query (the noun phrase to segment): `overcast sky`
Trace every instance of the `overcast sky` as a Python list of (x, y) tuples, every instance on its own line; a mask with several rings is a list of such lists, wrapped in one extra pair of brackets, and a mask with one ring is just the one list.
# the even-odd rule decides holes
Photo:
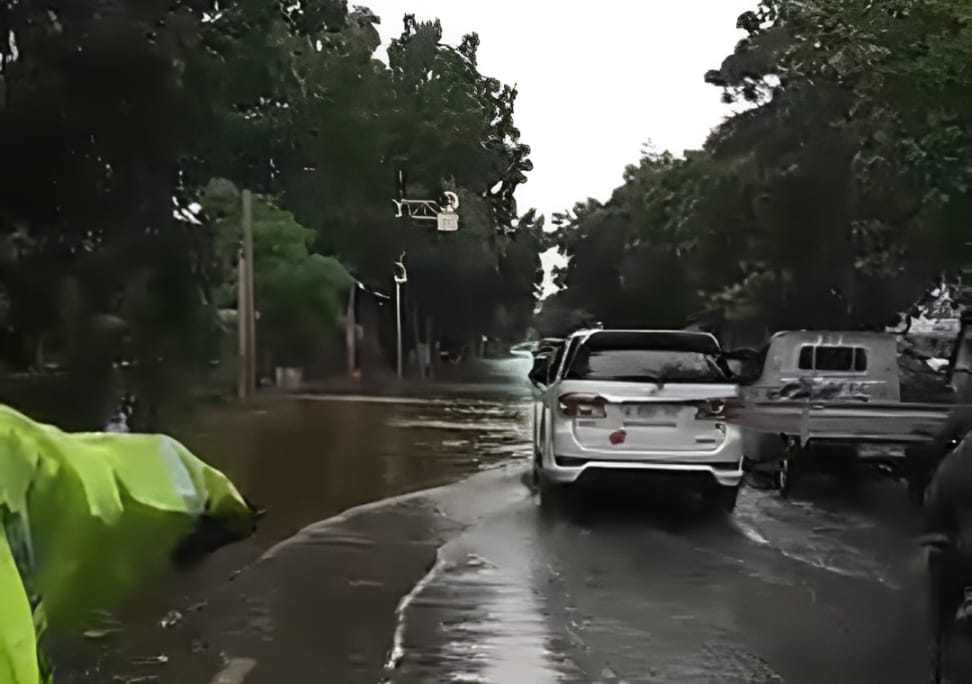
[(565, 209), (590, 196), (605, 200), (619, 183), (625, 166), (636, 161), (645, 142), (677, 153), (698, 146), (727, 112), (719, 102), (720, 90), (703, 83), (705, 71), (717, 67), (742, 35), (735, 27), (737, 16), (758, 4), (756, 0), (520, 0), (361, 0), (382, 18), (381, 31), (386, 40), (401, 33), (401, 18), (407, 11), (422, 19), (441, 18), (446, 42), (457, 44), (463, 34), (476, 30), (481, 38), (480, 71), (520, 88), (515, 117), (526, 143), (532, 147), (534, 170), (518, 197), (521, 211), (533, 206), (548, 214)]
[(474, 31), (480, 34), (479, 67), (483, 73), (519, 87), (515, 118), (525, 143), (531, 145), (534, 170), (517, 194), (520, 213), (534, 206), (547, 215), (564, 210), (589, 197), (606, 200), (621, 181), (626, 165), (637, 162), (645, 143), (680, 154), (685, 148), (696, 148), (729, 111), (720, 103), (720, 91), (702, 81), (706, 70), (718, 67), (742, 35), (735, 27), (737, 16), (758, 4), (755, 0), (526, 0), (360, 0), (382, 17), (381, 31), (386, 41), (401, 33), (403, 14), (414, 13), (420, 19), (441, 18), (446, 42), (457, 45), (463, 34)]

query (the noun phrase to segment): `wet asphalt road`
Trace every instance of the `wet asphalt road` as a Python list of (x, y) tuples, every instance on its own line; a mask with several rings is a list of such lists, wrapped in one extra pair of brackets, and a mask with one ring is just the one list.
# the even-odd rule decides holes
[[(525, 483), (530, 454), (527, 398), (518, 390), (505, 397), (403, 401), (317, 399), (250, 417), (249, 431), (241, 427), (228, 439), (251, 457), (228, 456), (221, 464), (272, 514), (256, 539), (220, 552), (191, 574), (165, 579), (156, 595), (138, 607), (120, 638), (107, 644), (101, 666), (64, 681), (252, 684), (269, 682), (532, 682), (662, 682), (915, 683), (924, 681), (925, 634), (920, 567), (913, 538), (915, 519), (900, 485), (879, 481), (857, 489), (838, 488), (826, 480), (809, 481), (801, 499), (786, 502), (770, 492), (745, 490), (735, 516), (706, 516), (692, 498), (675, 491), (590, 492), (549, 515)], [(365, 501), (422, 490), (313, 524), (287, 540), (292, 530)], [(157, 619), (172, 607), (181, 607), (177, 625), (162, 629)], [(329, 445), (308, 458), (308, 433)], [(210, 434), (225, 445), (226, 427), (215, 421)], [(499, 369), (514, 376), (522, 364), (503, 363)]]
[(922, 682), (925, 654), (920, 579), (907, 527), (874, 513), (904, 495), (880, 485), (870, 501), (783, 502), (770, 493), (747, 491), (734, 517), (710, 519), (693, 510), (692, 502), (671, 496), (630, 500), (594, 494), (553, 517), (542, 514), (530, 492), (511, 493), (518, 483), (503, 478), (478, 487), (478, 494), (508, 501), (501, 509), (474, 524), (439, 550), (439, 562), (404, 611), (400, 656), (391, 682), (528, 682), (780, 682), (799, 683)]

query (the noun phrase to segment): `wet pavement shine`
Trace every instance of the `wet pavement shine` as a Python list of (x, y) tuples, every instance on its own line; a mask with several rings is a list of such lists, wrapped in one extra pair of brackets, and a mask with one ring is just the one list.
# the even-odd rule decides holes
[[(783, 500), (773, 493), (745, 489), (734, 516), (707, 516), (690, 496), (673, 490), (590, 491), (559, 510), (544, 510), (526, 483), (530, 456), (529, 402), (519, 385), (506, 395), (434, 399), (312, 398), (258, 408), (243, 418), (233, 411), (208, 417), (203, 430), (185, 441), (232, 474), (250, 496), (271, 511), (258, 536), (221, 551), (190, 572), (162, 579), (125, 619), (125, 629), (102, 644), (97, 664), (60, 672), (64, 681), (252, 684), (277, 682), (392, 683), (460, 682), (533, 683), (707, 682), (816, 684), (925, 682), (926, 640), (922, 574), (913, 534), (915, 521), (901, 486), (886, 481), (846, 490), (812, 479), (799, 500)], [(524, 370), (519, 361), (497, 365), (513, 379)]]
[[(851, 505), (786, 502), (767, 492), (745, 491), (736, 516), (711, 519), (677, 495), (631, 501), (596, 492), (554, 516), (543, 515), (532, 495), (524, 490), (521, 500), (470, 526), (439, 549), (439, 561), (405, 611), (401, 653), (390, 682), (603, 682), (730, 683), (923, 682), (926, 658), (921, 576), (908, 528), (895, 528)], [(878, 484), (875, 499), (904, 498), (900, 490)], [(510, 485), (497, 483), (496, 497)]]

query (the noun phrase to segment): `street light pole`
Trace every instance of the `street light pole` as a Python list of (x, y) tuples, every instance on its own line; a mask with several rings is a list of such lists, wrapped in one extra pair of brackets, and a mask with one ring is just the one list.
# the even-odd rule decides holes
[(394, 277), (396, 288), (396, 316), (397, 338), (397, 372), (399, 381), (403, 379), (403, 329), (401, 303), (401, 286), (407, 282), (407, 272), (404, 264), (405, 254), (403, 251), (399, 261), (395, 262), (395, 269)]
[[(459, 218), (457, 213), (460, 203), (459, 195), (453, 191), (444, 191), (440, 200), (418, 200), (406, 198), (406, 178), (404, 169), (398, 169), (396, 178), (398, 187), (397, 198), (392, 200), (396, 210), (396, 218), (406, 218), (417, 221), (435, 221), (438, 232), (456, 232), (459, 228)], [(397, 371), (399, 380), (403, 380), (403, 358), (401, 294), (401, 285), (407, 282), (407, 274), (404, 264), (404, 251), (399, 261), (395, 263), (397, 342)], [(425, 380), (425, 369), (422, 358), (417, 358), (421, 377)], [(416, 333), (417, 355), (421, 352), (418, 343), (418, 333)], [(417, 310), (414, 325), (418, 325)], [(427, 342), (431, 349), (432, 342), (430, 338)]]
[(397, 336), (397, 375), (399, 380), (403, 380), (403, 361), (402, 338), (401, 292), (401, 285), (396, 278), (396, 314)]

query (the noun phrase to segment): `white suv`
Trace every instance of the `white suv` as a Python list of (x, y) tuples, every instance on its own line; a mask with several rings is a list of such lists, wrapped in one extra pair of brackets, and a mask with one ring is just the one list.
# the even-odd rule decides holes
[(696, 486), (715, 504), (728, 512), (734, 509), (742, 477), (742, 441), (739, 429), (725, 420), (727, 411), (739, 396), (716, 339), (709, 334), (679, 331), (588, 330), (572, 334), (544, 365), (546, 373), (531, 372), (531, 378), (543, 390), (534, 412), (534, 476), (545, 501), (557, 490), (591, 476), (645, 474), (678, 475), (687, 486)]

